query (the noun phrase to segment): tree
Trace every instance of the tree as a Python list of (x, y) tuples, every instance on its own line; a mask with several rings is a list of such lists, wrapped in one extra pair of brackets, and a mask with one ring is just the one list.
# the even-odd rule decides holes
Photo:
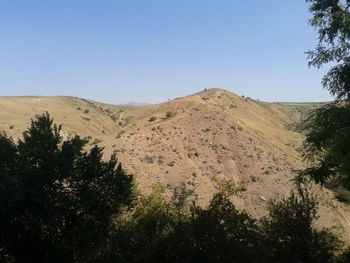
[(166, 262), (234, 262), (246, 263), (260, 262), (261, 251), (259, 245), (258, 227), (255, 219), (251, 218), (246, 212), (237, 210), (226, 194), (218, 191), (213, 197), (208, 207), (204, 209), (194, 205), (191, 208), (191, 213), (187, 219), (180, 222), (175, 226), (174, 230), (164, 242), (165, 249), (164, 258), (166, 258)]
[[(301, 190), (297, 193), (291, 193), (290, 197), (270, 201), (268, 207), (268, 216), (261, 219), (255, 219), (243, 211), (239, 211), (229, 199), (228, 192), (218, 191), (213, 197), (208, 207), (202, 208), (193, 203), (182, 206), (178, 206), (187, 195), (171, 198), (167, 197), (161, 188), (155, 188), (154, 192), (146, 197), (140, 197), (133, 208), (129, 212), (118, 218), (117, 230), (115, 236), (115, 247), (120, 255), (118, 262), (224, 262), (251, 263), (255, 262), (264, 263), (325, 263), (346, 262), (349, 257), (349, 250), (342, 254), (342, 242), (327, 229), (316, 229), (313, 224), (317, 218), (316, 212), (317, 208), (316, 200), (308, 194), (306, 190)], [(336, 257), (339, 253), (339, 262)]]
[(247, 213), (238, 211), (228, 198), (227, 193), (219, 192), (212, 199), (208, 208), (200, 208), (194, 203), (186, 202), (187, 198), (192, 198), (189, 191), (182, 187), (174, 191), (174, 195), (170, 198), (165, 195), (164, 189), (158, 187), (148, 196), (141, 196), (137, 201), (134, 207), (125, 215), (119, 218), (115, 243), (121, 255), (119, 262), (261, 262), (256, 245), (258, 241), (256, 220), (252, 219)]
[(350, 0), (306, 0), (310, 5), (310, 11), (313, 16), (310, 21), (311, 25), (318, 29), (319, 42), (314, 51), (307, 52), (310, 66), (320, 67), (329, 63), (335, 64), (324, 77), (321, 84), (335, 97), (334, 101), (314, 111), (307, 120), (308, 133), (304, 145), (305, 150), (304, 155), (306, 160), (309, 161), (310, 167), (300, 173), (299, 179), (306, 176), (322, 184), (331, 181), (337, 185), (350, 189), (350, 81)]
[(77, 136), (64, 141), (60, 134), (61, 126), (54, 125), (51, 116), (47, 113), (42, 115), (37, 115), (28, 129), (23, 134), (23, 139), (16, 142), (4, 133), (0, 134), (0, 262), (99, 262), (110, 254), (108, 250), (112, 231), (114, 228), (113, 217), (119, 214), (123, 206), (129, 206), (132, 200), (134, 188), (133, 177), (125, 173), (113, 154), (108, 162), (102, 160), (103, 148), (95, 146), (88, 153), (83, 150), (87, 142)]
[(319, 42), (314, 51), (308, 51), (307, 53), (310, 60), (309, 64), (313, 66), (319, 67), (330, 62), (334, 62), (337, 63), (328, 73), (323, 79), (323, 86), (328, 89), (333, 96), (335, 96), (338, 101), (343, 99), (350, 100), (350, 60), (349, 56), (350, 46), (350, 12), (349, 14), (350, 0), (306, 0), (306, 2), (310, 2), (311, 4), (309, 9), (313, 16), (313, 17), (310, 21), (311, 25), (318, 29), (319, 38)]
[(118, 221), (115, 238), (115, 246), (120, 252), (121, 258), (120, 256), (119, 262), (164, 262), (165, 258), (164, 257), (165, 255), (163, 247), (165, 240), (174, 230), (175, 225), (180, 221), (186, 217), (181, 208), (176, 208), (174, 202), (171, 202), (165, 194), (164, 188), (160, 186), (155, 186), (152, 193), (147, 196), (140, 195), (132, 209), (127, 213), (117, 219)]
[(335, 254), (339, 252), (342, 245), (338, 238), (326, 229), (318, 230), (314, 228), (314, 222), (317, 218), (317, 202), (306, 190), (300, 190), (298, 194), (292, 192), (288, 198), (283, 198), (279, 200), (273, 200), (269, 201), (268, 208), (269, 215), (261, 220), (261, 231), (263, 243), (264, 257), (265, 262), (304, 263), (317, 263), (336, 262)]

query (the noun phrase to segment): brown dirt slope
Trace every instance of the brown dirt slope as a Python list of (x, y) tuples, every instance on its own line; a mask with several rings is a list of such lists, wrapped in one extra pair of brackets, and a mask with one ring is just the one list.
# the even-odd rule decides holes
[[(211, 89), (186, 97), (180, 98), (161, 104), (142, 107), (124, 107), (109, 105), (91, 101), (68, 97), (0, 97), (0, 130), (4, 130), (16, 137), (26, 128), (32, 116), (47, 110), (54, 116), (56, 122), (64, 124), (65, 135), (76, 133), (85, 136), (91, 136), (91, 143), (103, 140), (101, 144), (105, 146), (106, 156), (115, 151), (125, 168), (130, 172), (136, 174), (139, 187), (145, 192), (149, 192), (155, 184), (165, 185), (170, 193), (178, 185), (185, 184), (187, 188), (194, 191), (195, 197), (200, 204), (205, 205), (215, 191), (217, 178), (244, 184), (247, 190), (242, 196), (234, 198), (235, 205), (258, 217), (265, 214), (266, 200), (281, 195), (288, 194), (292, 187), (293, 170), (303, 167), (298, 149), (303, 139), (303, 134), (296, 132), (295, 127), (307, 110), (318, 106), (313, 104), (307, 105), (257, 102), (220, 89)], [(343, 233), (346, 239), (350, 239), (350, 214), (346, 207), (335, 200), (331, 192), (314, 186), (313, 189), (320, 199), (320, 225), (335, 228), (338, 232)]]

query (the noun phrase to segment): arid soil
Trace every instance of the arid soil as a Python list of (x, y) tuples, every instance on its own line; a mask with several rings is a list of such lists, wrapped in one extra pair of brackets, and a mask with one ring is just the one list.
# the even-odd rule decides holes
[[(118, 106), (70, 97), (0, 97), (0, 129), (19, 139), (22, 131), (29, 125), (32, 116), (48, 111), (54, 118), (56, 123), (63, 123), (63, 136), (68, 137), (77, 134), (90, 140), (89, 147), (98, 144), (104, 146), (106, 159), (113, 152), (117, 153), (118, 158), (127, 171), (136, 175), (136, 180), (141, 191), (148, 194), (156, 184), (165, 185), (169, 194), (177, 187), (185, 185), (188, 190), (193, 190), (193, 198), (201, 205), (205, 206), (217, 188), (217, 180), (227, 180), (243, 184), (247, 190), (241, 195), (233, 198), (234, 203), (254, 216), (259, 217), (266, 214), (265, 207), (269, 199), (288, 194), (293, 187), (294, 170), (303, 168), (306, 164), (302, 162), (300, 151), (304, 135), (297, 128), (304, 115), (317, 105), (313, 104), (273, 103), (265, 103), (242, 97), (221, 89), (211, 89), (189, 96), (172, 100), (162, 104), (137, 107)], [(320, 204), (318, 226), (332, 228), (343, 235), (345, 239), (350, 240), (350, 213), (348, 208), (334, 199), (333, 193), (317, 186), (312, 186), (312, 190), (318, 197)]]

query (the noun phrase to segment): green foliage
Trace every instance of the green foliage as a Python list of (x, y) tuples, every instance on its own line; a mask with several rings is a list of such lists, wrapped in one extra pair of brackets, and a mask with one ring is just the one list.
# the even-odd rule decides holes
[(317, 204), (315, 199), (305, 190), (301, 190), (298, 196), (293, 192), (288, 198), (284, 198), (280, 200), (271, 200), (268, 205), (269, 215), (262, 220), (261, 224), (262, 228), (261, 232), (263, 235), (265, 254), (267, 262), (282, 262), (289, 263), (305, 262), (312, 263), (335, 262), (335, 255), (341, 247), (341, 242), (327, 230), (323, 230), (319, 231), (313, 228), (313, 224), (317, 217), (316, 212)]
[(249, 217), (245, 212), (239, 212), (223, 193), (218, 193), (213, 198), (208, 208), (204, 209), (193, 205), (191, 208), (191, 213), (186, 220), (181, 221), (176, 225), (172, 234), (163, 242), (164, 252), (162, 256), (168, 262), (258, 262), (259, 252), (257, 243), (258, 241), (256, 233), (257, 226), (255, 220)]
[(305, 191), (299, 191), (298, 194), (292, 193), (289, 197), (270, 201), (268, 207), (269, 215), (261, 219), (254, 219), (245, 212), (237, 210), (230, 200), (226, 193), (220, 192), (216, 193), (207, 208), (202, 208), (193, 203), (184, 202), (190, 195), (182, 186), (171, 199), (167, 198), (163, 188), (157, 187), (150, 196), (139, 198), (136, 205), (127, 215), (118, 219), (115, 245), (121, 253), (120, 262), (220, 262), (299, 263), (330, 263), (337, 262), (336, 256), (340, 253), (342, 259), (338, 262), (345, 262), (347, 253), (341, 254), (342, 243), (327, 230), (316, 230), (313, 225), (316, 218), (317, 202)]
[(319, 37), (319, 42), (315, 50), (308, 52), (310, 65), (318, 67), (331, 62), (335, 64), (324, 77), (322, 83), (324, 87), (335, 97), (335, 102), (324, 106), (314, 111), (308, 119), (307, 124), (308, 133), (304, 145), (304, 157), (309, 161), (310, 167), (303, 171), (299, 172), (299, 180), (308, 177), (319, 183), (323, 184), (331, 180), (336, 180), (346, 188), (350, 189), (350, 81), (350, 14), (349, 10), (350, 4), (350, 0), (336, 0), (332, 1), (326, 0), (305, 0), (311, 3), (310, 12), (314, 15), (310, 22), (314, 27), (318, 29)]
[(23, 139), (16, 143), (5, 134), (0, 134), (0, 262), (95, 262), (104, 258), (108, 251), (111, 234), (114, 227), (112, 218), (120, 213), (122, 207), (131, 205), (133, 194), (133, 178), (122, 170), (113, 154), (108, 162), (102, 160), (102, 148), (95, 146), (88, 152), (84, 152), (83, 148), (87, 142), (77, 136), (64, 141), (60, 134), (61, 126), (55, 126), (48, 113), (38, 116), (32, 121), (30, 127), (23, 134)]
[(140, 198), (134, 209), (128, 217), (119, 220), (123, 223), (117, 223), (118, 228), (117, 243), (120, 251), (129, 252), (124, 254), (121, 260), (125, 262), (216, 262), (220, 261), (227, 262), (253, 262), (255, 253), (251, 250), (256, 241), (255, 236), (255, 220), (251, 219), (246, 213), (237, 211), (225, 195), (218, 193), (212, 200), (208, 208), (204, 209), (184, 201), (189, 195), (182, 187), (172, 199), (167, 199), (162, 189), (158, 188), (149, 196)]
[(311, 115), (307, 121), (308, 134), (306, 139), (304, 142), (304, 157), (312, 166), (301, 173), (301, 175), (307, 175), (317, 182), (323, 184), (330, 178), (335, 178), (345, 186), (350, 189), (350, 112), (350, 104), (343, 105), (341, 104), (330, 104), (317, 110)]
[(323, 86), (328, 89), (332, 95), (336, 96), (337, 100), (345, 99), (349, 99), (350, 89), (350, 62), (349, 58), (350, 44), (350, 14), (349, 10), (350, 4), (350, 0), (335, 0), (331, 1), (327, 0), (305, 0), (311, 3), (309, 11), (313, 14), (313, 18), (310, 21), (311, 25), (318, 29), (319, 37), (319, 42), (314, 51), (309, 51), (308, 54), (310, 60), (309, 64), (320, 68), (324, 64), (331, 62), (339, 63), (333, 67), (323, 79)]
[(216, 184), (217, 191), (228, 197), (235, 195), (239, 195), (246, 191), (246, 189), (243, 183), (240, 183), (238, 186), (231, 180), (222, 179), (216, 176), (215, 175), (212, 179)]
[(149, 196), (140, 196), (133, 209), (123, 216), (118, 218), (116, 226), (117, 228), (114, 240), (117, 250), (121, 251), (119, 260), (123, 262), (162, 262), (162, 249), (163, 243), (167, 236), (173, 231), (174, 227), (180, 219), (179, 215), (184, 215), (181, 211), (176, 209), (172, 202), (167, 197), (163, 188), (157, 185)]

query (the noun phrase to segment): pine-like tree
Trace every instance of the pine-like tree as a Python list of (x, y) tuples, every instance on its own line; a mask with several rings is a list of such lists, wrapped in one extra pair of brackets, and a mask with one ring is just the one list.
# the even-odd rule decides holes
[(87, 141), (77, 136), (64, 141), (60, 134), (61, 126), (54, 125), (51, 117), (47, 114), (39, 115), (31, 122), (30, 128), (23, 133), (23, 138), (17, 142), (2, 132), (0, 138), (0, 262), (99, 262), (110, 254), (108, 250), (110, 236), (114, 228), (113, 217), (119, 214), (122, 207), (130, 205), (134, 190), (133, 177), (124, 172), (113, 154), (108, 162), (102, 160), (103, 148), (95, 146), (88, 152), (83, 151)]

